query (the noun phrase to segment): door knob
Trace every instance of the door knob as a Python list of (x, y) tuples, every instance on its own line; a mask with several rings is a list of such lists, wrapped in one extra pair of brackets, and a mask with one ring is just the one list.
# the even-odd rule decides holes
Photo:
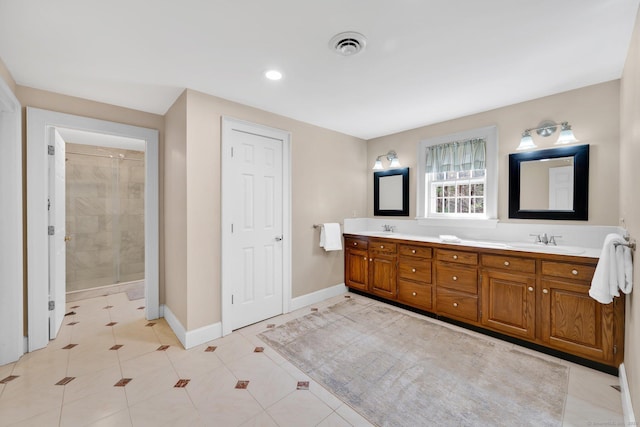
[(278, 242), (283, 240), (283, 237), (282, 236), (278, 236), (274, 238), (276, 239), (275, 240)]

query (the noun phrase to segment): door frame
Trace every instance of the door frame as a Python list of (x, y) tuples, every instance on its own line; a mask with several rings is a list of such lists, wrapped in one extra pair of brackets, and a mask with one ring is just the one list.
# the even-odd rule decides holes
[(232, 321), (231, 317), (232, 309), (232, 290), (230, 269), (225, 267), (231, 264), (228, 260), (231, 256), (229, 248), (231, 244), (231, 206), (234, 202), (234, 196), (229, 188), (233, 178), (229, 160), (231, 149), (231, 132), (239, 131), (282, 140), (282, 166), (283, 170), (282, 185), (283, 220), (283, 250), (282, 254), (283, 266), (282, 285), (283, 313), (290, 312), (292, 290), (291, 273), (292, 260), (291, 221), (291, 132), (258, 124), (226, 116), (222, 116), (221, 125), (221, 225), (222, 229), (221, 250), (221, 327), (223, 336), (230, 334), (232, 330)]
[(27, 291), (28, 351), (32, 351), (45, 347), (49, 341), (48, 280), (48, 236), (46, 231), (48, 223), (47, 203), (48, 191), (46, 132), (49, 127), (67, 128), (137, 139), (145, 141), (145, 199), (144, 204), (145, 214), (145, 317), (150, 320), (158, 318), (160, 310), (159, 297), (159, 131), (151, 129), (57, 112), (27, 107), (27, 263), (28, 267)]
[(22, 116), (20, 103), (4, 79), (0, 78), (0, 200), (2, 200), (2, 219), (0, 223), (0, 366), (18, 360), (25, 350), (24, 337), (23, 297), (24, 291), (24, 264), (23, 253), (24, 249), (23, 228), (23, 179), (22, 174), (23, 160), (22, 137)]

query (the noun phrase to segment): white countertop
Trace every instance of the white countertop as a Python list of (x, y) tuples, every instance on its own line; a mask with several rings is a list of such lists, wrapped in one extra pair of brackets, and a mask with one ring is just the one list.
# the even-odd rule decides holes
[(540, 243), (528, 242), (511, 242), (480, 240), (471, 240), (459, 239), (459, 241), (454, 241), (444, 240), (437, 236), (426, 236), (391, 232), (373, 231), (360, 231), (347, 234), (403, 240), (432, 243), (449, 244), (447, 245), (497, 249), (514, 251), (529, 252), (587, 257), (594, 258), (599, 258), (601, 250), (598, 249), (574, 246), (556, 245), (545, 245)]

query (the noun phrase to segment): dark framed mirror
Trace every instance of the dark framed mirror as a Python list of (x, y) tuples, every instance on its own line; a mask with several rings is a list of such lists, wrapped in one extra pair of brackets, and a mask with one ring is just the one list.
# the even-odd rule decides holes
[(509, 218), (565, 220), (588, 220), (589, 149), (589, 145), (561, 147), (509, 155)]
[(403, 168), (401, 169), (395, 169), (384, 171), (378, 171), (374, 172), (374, 215), (379, 216), (409, 216), (409, 168)]

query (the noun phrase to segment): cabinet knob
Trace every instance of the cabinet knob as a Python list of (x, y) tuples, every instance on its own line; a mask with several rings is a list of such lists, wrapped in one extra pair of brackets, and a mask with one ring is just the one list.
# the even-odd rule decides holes
[(416, 252), (416, 251), (414, 248), (412, 251), (412, 254), (415, 254)]
[(383, 249), (384, 249), (384, 245), (381, 245), (380, 248)]
[(571, 273), (574, 275), (578, 275), (578, 271), (575, 269), (573, 269)]
[(529, 288), (528, 286), (528, 291), (533, 292), (534, 288), (530, 286)]
[(372, 258), (369, 258), (369, 261), (372, 262)]
[(458, 258), (458, 256), (457, 255), (453, 255), (452, 259), (453, 258), (455, 260), (459, 259)]
[(541, 291), (545, 294), (548, 294), (549, 290), (548, 292), (548, 289), (543, 289), (543, 291)]
[(458, 280), (457, 276), (453, 276), (452, 279), (453, 281), (457, 281)]
[(415, 292), (412, 293), (413, 296), (417, 296), (417, 293)]
[(359, 244), (357, 242), (353, 242), (353, 245), (356, 246)]
[(504, 265), (507, 266), (511, 265), (510, 264), (510, 262), (508, 261), (504, 261)]
[(458, 307), (458, 303), (456, 302), (454, 302), (453, 305), (454, 307)]
[(366, 255), (365, 257), (362, 258), (366, 261), (367, 259)]
[(412, 272), (415, 273), (416, 271), (415, 267), (414, 269), (413, 267)]

